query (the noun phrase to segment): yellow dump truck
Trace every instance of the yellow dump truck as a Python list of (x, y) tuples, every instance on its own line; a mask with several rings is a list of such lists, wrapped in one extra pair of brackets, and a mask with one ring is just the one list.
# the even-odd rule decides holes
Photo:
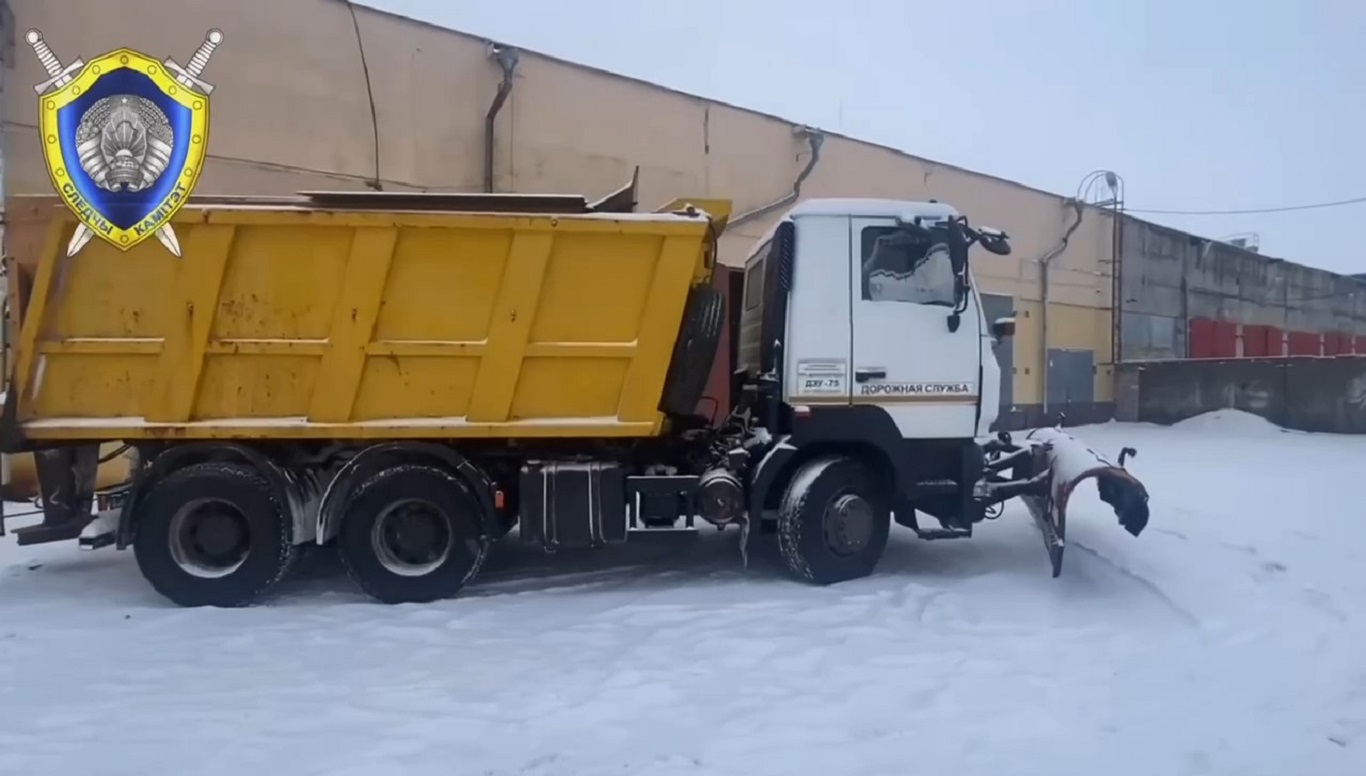
[[(26, 288), (11, 297), (20, 320), (0, 427), (4, 451), (36, 456), (43, 521), (14, 531), (21, 544), (77, 539), (85, 546), (132, 547), (143, 575), (161, 594), (183, 605), (244, 606), (272, 590), (306, 543), (334, 544), (359, 587), (383, 602), (426, 601), (452, 595), (474, 576), (493, 542), (517, 526), (520, 538), (550, 550), (602, 546), (641, 531), (707, 522), (775, 536), (794, 575), (823, 584), (865, 575), (877, 564), (893, 520), (928, 538), (963, 537), (1003, 499), (1024, 495), (1045, 535), (1055, 574), (1060, 569), (1066, 496), (1078, 480), (1094, 475), (1131, 533), (1147, 522), (1146, 494), (1130, 475), (1064, 435), (1022, 444), (986, 436), (996, 415), (998, 371), (989, 343), (1013, 333), (1013, 320), (985, 321), (967, 267), (969, 246), (1009, 252), (1005, 234), (977, 228), (941, 203), (817, 199), (798, 206), (758, 246), (732, 285), (718, 277), (717, 248), (731, 205), (715, 198), (680, 199), (650, 213), (635, 212), (633, 188), (595, 204), (574, 196), (311, 193), (292, 198), (192, 200), (174, 219), (181, 258), (151, 240), (125, 252), (96, 241), (67, 256), (76, 221), (54, 206)], [(110, 492), (95, 492), (101, 445), (122, 441), (137, 452), (128, 482)], [(730, 376), (719, 397), (702, 400), (712, 372)]]

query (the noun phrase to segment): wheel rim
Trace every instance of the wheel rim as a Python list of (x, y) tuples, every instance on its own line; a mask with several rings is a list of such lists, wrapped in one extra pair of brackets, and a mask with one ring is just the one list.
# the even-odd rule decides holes
[(196, 577), (213, 579), (227, 576), (240, 568), (250, 554), (250, 525), (245, 514), (232, 503), (220, 499), (204, 498), (185, 503), (171, 518), (169, 533), (169, 546), (172, 558), (181, 570)]
[(371, 547), (376, 558), (385, 569), (400, 576), (424, 576), (441, 566), (450, 556), (454, 543), (449, 521), (443, 511), (429, 502), (416, 499), (405, 499), (390, 504), (376, 519), (371, 531)]
[(839, 557), (846, 558), (858, 555), (869, 545), (873, 534), (874, 516), (873, 506), (864, 498), (856, 494), (844, 494), (833, 500), (828, 506), (823, 517), (823, 523), (825, 543), (832, 553)]

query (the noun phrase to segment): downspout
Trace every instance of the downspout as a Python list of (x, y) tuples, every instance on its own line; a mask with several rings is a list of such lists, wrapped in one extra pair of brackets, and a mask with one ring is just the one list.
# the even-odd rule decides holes
[(1041, 292), (1041, 349), (1040, 362), (1041, 366), (1042, 404), (1046, 423), (1049, 408), (1048, 379), (1049, 325), (1049, 310), (1050, 270), (1051, 262), (1063, 253), (1067, 247), (1071, 237), (1079, 227), (1082, 221), (1084, 210), (1084, 204), (1080, 198), (1069, 201), (1076, 213), (1075, 221), (1069, 226), (1056, 246), (1041, 256), (1038, 261), (1041, 268), (1040, 276)]
[(371, 181), (367, 181), (367, 185), (375, 191), (383, 191), (380, 158), (380, 145), (377, 112), (372, 83), (362, 36), (355, 7), (351, 0), (347, 0), (347, 6), (353, 23), (366, 90), (372, 124), (374, 167), (374, 176)]
[(494, 193), (494, 172), (495, 162), (494, 151), (496, 119), (513, 89), (513, 77), (519, 59), (517, 49), (490, 42), (488, 53), (498, 64), (502, 72), (502, 77), (492, 102), (486, 114), (484, 136), (484, 166), (483, 189), (486, 193)]
[(1123, 314), (1125, 307), (1123, 280), (1124, 214), (1121, 206), (1113, 210), (1111, 258), (1112, 262), (1112, 317), (1111, 346), (1112, 378), (1117, 380), (1119, 372), (1119, 365), (1124, 362), (1123, 355)]
[(793, 128), (793, 135), (804, 136), (810, 149), (810, 156), (805, 166), (798, 174), (789, 193), (772, 202), (729, 219), (727, 229), (733, 229), (740, 225), (761, 217), (773, 211), (786, 206), (798, 200), (804, 183), (819, 162), (820, 150), (824, 140), (824, 134), (819, 130), (804, 125)]
[[(8, 0), (0, 0), (0, 127), (5, 126), (7, 97), (6, 90), (10, 81), (8, 73), (14, 66), (14, 45), (15, 19)], [(16, 278), (0, 276), (0, 340), (0, 383), (0, 389), (9, 390), (10, 360), (10, 331), (9, 282), (17, 282)], [(7, 158), (6, 132), (0, 131), (0, 260), (8, 256), (8, 245), (6, 237), (7, 207), (7, 191), (4, 184)], [(10, 469), (11, 459), (9, 453), (0, 454), (0, 486), (8, 487), (11, 477)], [(6, 534), (3, 508), (0, 508), (0, 538)], [(3, 265), (0, 265), (0, 275), (3, 275)]]
[[(6, 90), (10, 80), (8, 73), (14, 66), (14, 47), (15, 19), (8, 0), (0, 0), (0, 127), (6, 126)], [(10, 345), (9, 296), (8, 284), (16, 279), (4, 276), (4, 267), (0, 266), (0, 311), (0, 382), (8, 380), (10, 363), (9, 352)], [(7, 193), (4, 181), (7, 161), (5, 137), (7, 133), (0, 131), (0, 260), (8, 256), (8, 244), (6, 238), (7, 210)], [(3, 484), (8, 484), (9, 457), (6, 453), (0, 463), (3, 473)], [(3, 520), (0, 518), (0, 536), (4, 535)], [(8, 389), (8, 385), (0, 385), (0, 389)]]
[[(1181, 279), (1181, 324), (1185, 329), (1185, 346), (1182, 358), (1191, 358), (1190, 298), (1189, 279), (1191, 272), (1191, 268), (1186, 258), (1187, 253), (1183, 252), (1183, 269)], [(1196, 260), (1198, 264), (1203, 265), (1208, 259), (1214, 244), (1213, 240), (1202, 238), (1195, 238), (1200, 246), (1199, 254)]]

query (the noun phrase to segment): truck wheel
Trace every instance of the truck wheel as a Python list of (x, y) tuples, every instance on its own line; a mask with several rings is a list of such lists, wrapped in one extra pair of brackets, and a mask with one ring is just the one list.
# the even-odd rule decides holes
[(393, 467), (380, 472), (359, 486), (343, 516), (338, 542), (342, 560), (350, 576), (369, 596), (386, 603), (428, 602), (453, 596), (478, 570), (487, 553), (490, 539), (485, 530), (481, 506), (462, 479), (437, 467), (408, 464)]
[(871, 573), (883, 554), (889, 534), (890, 514), (883, 488), (867, 468), (851, 458), (830, 456), (818, 458), (801, 465), (784, 494), (778, 514), (778, 535), (781, 554), (791, 573), (801, 579), (823, 585), (864, 577)]
[(726, 305), (725, 297), (715, 289), (707, 286), (698, 286), (691, 290), (687, 299), (685, 313), (666, 378), (660, 409), (671, 414), (685, 416), (694, 414), (706, 388), (720, 340), (725, 319)]
[(292, 542), (292, 519), (266, 479), (254, 468), (241, 464), (210, 462), (188, 465), (155, 482), (137, 506), (134, 545), (135, 558), (144, 577), (161, 595), (182, 606), (240, 607), (251, 604), (275, 587), (285, 576), (297, 557), (297, 548)]

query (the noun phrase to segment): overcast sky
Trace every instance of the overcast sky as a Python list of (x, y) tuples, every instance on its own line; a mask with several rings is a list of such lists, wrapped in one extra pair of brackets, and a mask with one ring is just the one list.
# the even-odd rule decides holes
[[(1123, 176), (1130, 210), (1225, 210), (1282, 207), (1366, 197), (1366, 0), (937, 0), (848, 0), (842, 3), (789, 0), (576, 0), (357, 0), (372, 6), (899, 148), (916, 155), (981, 171), (1070, 195), (1088, 171), (1108, 167)], [(1215, 238), (1256, 231), (1264, 253), (1342, 272), (1366, 272), (1366, 240), (1355, 240), (1340, 224), (1366, 225), (1366, 203), (1336, 208), (1244, 215), (1147, 215), (1143, 217)]]

